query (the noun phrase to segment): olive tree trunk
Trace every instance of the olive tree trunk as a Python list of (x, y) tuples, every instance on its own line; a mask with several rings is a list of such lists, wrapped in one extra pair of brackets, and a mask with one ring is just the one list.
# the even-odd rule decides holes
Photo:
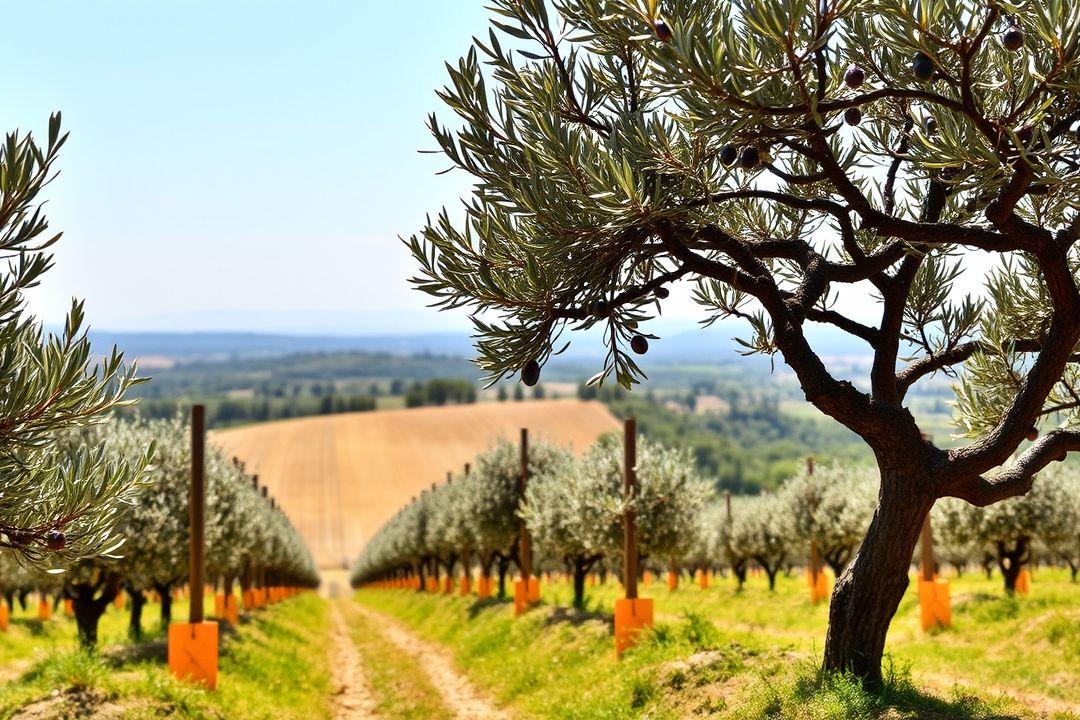
[(916, 544), (920, 536), (925, 516), (933, 505), (934, 498), (921, 491), (919, 480), (883, 468), (878, 504), (864, 540), (835, 585), (831, 600), (823, 666), (830, 671), (850, 671), (872, 688), (881, 685), (881, 664), (888, 627), (909, 585), (908, 574)]

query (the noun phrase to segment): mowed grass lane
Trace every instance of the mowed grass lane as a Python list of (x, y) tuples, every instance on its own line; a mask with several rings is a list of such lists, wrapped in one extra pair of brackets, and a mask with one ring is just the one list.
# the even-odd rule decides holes
[(650, 639), (618, 663), (613, 658), (610, 616), (620, 589), (616, 582), (589, 588), (587, 612), (570, 611), (571, 589), (566, 583), (543, 584), (543, 605), (516, 621), (508, 603), (393, 591), (360, 590), (359, 602), (400, 618), (421, 635), (451, 647), (459, 666), (495, 697), (529, 718), (685, 717), (690, 714), (724, 718), (774, 717), (779, 718), (1080, 718), (1080, 590), (1063, 570), (1038, 570), (1029, 597), (1005, 598), (998, 575), (988, 580), (978, 573), (951, 579), (954, 624), (950, 630), (925, 635), (919, 628), (917, 598), (912, 587), (899, 609), (886, 646), (893, 679), (885, 698), (872, 698), (844, 681), (821, 683), (815, 673), (827, 626), (827, 605), (811, 606), (803, 577), (780, 577), (775, 594), (768, 591), (765, 576), (750, 578), (744, 591), (736, 592), (733, 578), (720, 578), (708, 591), (685, 584), (672, 594), (661, 581), (642, 588), (642, 596), (655, 598), (658, 624)]

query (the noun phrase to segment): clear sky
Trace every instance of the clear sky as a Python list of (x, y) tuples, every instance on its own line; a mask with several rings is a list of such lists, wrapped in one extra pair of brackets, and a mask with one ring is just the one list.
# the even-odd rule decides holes
[(486, 31), (486, 17), (481, 0), (316, 1), (44, 0), (5, 7), (4, 101), (0, 106), (0, 128), (31, 130), (44, 136), (50, 111), (61, 110), (71, 137), (60, 160), (61, 175), (46, 195), (52, 228), (65, 231), (55, 268), (32, 296), (33, 308), (48, 321), (61, 319), (72, 295), (85, 298), (92, 323), (108, 329), (267, 329), (353, 332), (436, 328), (449, 319), (424, 309), (424, 298), (404, 283), (413, 266), (398, 237), (419, 229), (426, 213), (455, 202), (466, 188), (464, 175), (435, 176), (444, 165), (437, 157), (416, 152), (432, 145), (424, 125), (426, 114), (438, 106), (434, 90), (445, 82), (444, 62), (464, 53), (473, 34)]
[[(440, 156), (417, 153), (434, 145), (425, 127), (426, 114), (440, 107), (434, 91), (446, 82), (445, 61), (455, 61), (488, 26), (483, 0), (96, 0), (40, 0), (5, 7), (4, 103), (0, 104), (0, 128), (45, 132), (50, 111), (61, 110), (71, 138), (60, 160), (61, 176), (47, 194), (52, 228), (65, 231), (54, 269), (31, 297), (33, 308), (49, 323), (61, 320), (72, 296), (84, 298), (94, 326), (114, 330), (235, 330), (351, 334), (465, 329), (468, 321), (425, 309), (426, 298), (405, 283), (414, 266), (398, 236), (413, 234), (441, 205), (455, 205), (468, 188), (464, 174), (435, 175), (447, 166)], [(668, 319), (700, 318), (681, 287), (664, 307)], [(847, 289), (840, 307), (860, 317), (873, 310), (864, 288)]]

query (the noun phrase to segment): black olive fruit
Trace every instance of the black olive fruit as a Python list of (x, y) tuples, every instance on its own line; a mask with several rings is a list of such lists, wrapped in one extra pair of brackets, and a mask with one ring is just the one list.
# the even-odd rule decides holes
[(658, 18), (653, 21), (654, 33), (658, 39), (665, 43), (670, 42), (673, 38), (673, 34), (670, 28), (663, 19)]
[(597, 300), (591, 304), (591, 313), (595, 316), (602, 317), (608, 315), (609, 311), (609, 304), (604, 300)]
[(632, 337), (630, 345), (633, 352), (639, 355), (643, 355), (647, 353), (649, 346), (648, 339), (641, 335), (636, 335)]
[(746, 170), (751, 170), (759, 166), (761, 160), (759, 150), (753, 146), (748, 146), (743, 148), (739, 156), (739, 163), (740, 167)]
[(1010, 51), (1015, 52), (1021, 49), (1024, 44), (1024, 32), (1016, 25), (1010, 25), (1002, 35), (1001, 40), (1003, 47)]
[(860, 109), (854, 107), (846, 110), (844, 114), (844, 119), (847, 124), (853, 126), (859, 125), (862, 119), (862, 113)]
[(912, 63), (912, 71), (916, 78), (921, 81), (929, 81), (934, 74), (935, 66), (934, 62), (927, 54), (918, 51), (914, 56)]
[(539, 380), (541, 369), (539, 363), (534, 360), (529, 360), (521, 370), (521, 379), (524, 384), (530, 387), (535, 386)]
[(844, 80), (848, 87), (855, 89), (859, 88), (865, 82), (865, 73), (863, 69), (857, 65), (853, 64), (847, 69), (844, 78)]
[(926, 134), (931, 136), (936, 134), (938, 129), (938, 121), (932, 116), (927, 116), (923, 122), (923, 127)]
[(655, 293), (656, 297), (660, 299), (665, 299), (669, 297), (670, 291), (665, 287), (660, 287), (656, 288)]
[(48, 549), (54, 552), (62, 551), (66, 546), (66, 536), (64, 532), (57, 530), (53, 530), (48, 533), (46, 537), (46, 545)]
[(738, 158), (738, 149), (735, 145), (727, 144), (720, 149), (720, 159), (723, 165), (730, 167), (730, 166), (734, 165)]

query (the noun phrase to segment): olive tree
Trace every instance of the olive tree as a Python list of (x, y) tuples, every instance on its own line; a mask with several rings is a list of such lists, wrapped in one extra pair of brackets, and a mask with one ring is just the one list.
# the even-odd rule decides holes
[[(876, 498), (876, 478), (869, 469), (835, 463), (828, 466), (818, 466), (812, 471), (805, 469), (783, 483), (781, 495), (788, 508), (795, 536), (806, 543), (815, 543), (824, 560), (838, 578), (857, 549), (873, 516)], [(808, 553), (808, 546), (801, 551)]]
[(931, 514), (934, 546), (935, 554), (939, 559), (953, 566), (958, 575), (962, 575), (968, 564), (981, 559), (984, 549), (976, 539), (972, 519), (971, 507), (962, 501), (954, 498), (943, 498), (936, 503)]
[(695, 539), (695, 529), (710, 492), (708, 485), (697, 476), (694, 462), (687, 451), (665, 447), (641, 438), (637, 445), (636, 489), (632, 497), (627, 497), (624, 488), (624, 457), (621, 439), (609, 434), (600, 439), (572, 468), (580, 494), (578, 506), (583, 514), (578, 523), (582, 545), (600, 553), (611, 568), (621, 568), (624, 539), (624, 513), (633, 508), (640, 567), (651, 558), (667, 565), (686, 554)]
[[(520, 534), (520, 521), (519, 512), (522, 500), (519, 489), (520, 463), (520, 447), (505, 439), (499, 439), (477, 457), (474, 470), (463, 484), (467, 489), (463, 492), (465, 513), (471, 518), (472, 546), (477, 554), (482, 576), (490, 579), (492, 566), (496, 566), (498, 577), (498, 595), (505, 596), (505, 581), (511, 562), (517, 563)], [(543, 479), (550, 468), (565, 462), (568, 451), (541, 440), (530, 442), (528, 467), (530, 478)]]
[(0, 546), (40, 569), (60, 568), (79, 559), (109, 553), (119, 541), (112, 531), (119, 510), (129, 498), (141, 470), (140, 466), (112, 463), (93, 445), (63, 448), (58, 445), (65, 432), (105, 421), (112, 409), (124, 405), (123, 395), (136, 382), (134, 366), (125, 369), (122, 354), (115, 349), (97, 365), (91, 365), (91, 348), (84, 329), (85, 319), (82, 302), (74, 302), (61, 333), (48, 335), (26, 310), (24, 291), (38, 284), (54, 262), (49, 250), (61, 237), (50, 232), (40, 194), (56, 174), (55, 162), (68, 135), (62, 133), (59, 112), (50, 118), (46, 144), (40, 146), (31, 135), (12, 132), (0, 147), (0, 255), (6, 262), (0, 270), (0, 475), (3, 479), (4, 502), (0, 504)]
[(1056, 482), (1039, 482), (1026, 495), (1009, 499), (985, 508), (967, 506), (967, 521), (977, 544), (988, 549), (995, 557), (1003, 577), (1006, 593), (1015, 592), (1017, 579), (1022, 568), (1031, 561), (1035, 543), (1045, 538), (1052, 542), (1063, 535), (1066, 530), (1065, 523), (1068, 519), (1062, 509), (1066, 507), (1068, 500), (1063, 487)]
[[(1029, 491), (1038, 470), (1080, 447), (1075, 415), (1080, 306), (1076, 275), (1080, 219), (1074, 199), (1080, 175), (1080, 31), (1075, 0), (1019, 0), (1010, 4), (956, 0), (492, 0), (494, 27), (455, 65), (440, 96), (458, 124), (430, 116), (431, 132), (450, 164), (471, 176), (474, 189), (461, 214), (442, 211), (409, 241), (418, 269), (413, 282), (445, 308), (468, 308), (475, 318), (479, 364), (493, 381), (518, 372), (527, 385), (538, 382), (545, 361), (565, 346), (565, 330), (600, 328), (608, 351), (600, 375), (630, 386), (644, 375), (638, 359), (656, 339), (647, 328), (676, 281), (692, 281), (706, 320), (737, 317), (749, 327), (741, 350), (778, 357), (792, 369), (810, 403), (860, 436), (874, 453), (880, 477), (877, 505), (864, 540), (834, 587), (823, 665), (878, 682), (886, 631), (908, 584), (908, 565), (926, 515), (937, 498), (952, 496), (983, 507)], [(906, 403), (911, 387), (940, 371), (958, 375), (957, 420), (968, 444), (945, 450), (926, 438)], [(806, 330), (812, 324), (831, 325), (865, 344), (874, 357), (868, 378), (845, 378), (825, 363)], [(999, 259), (978, 290), (965, 297), (956, 285), (968, 253)], [(1010, 459), (1045, 414), (1060, 411), (1067, 421)], [(841, 287), (866, 298), (857, 318), (834, 302)]]
[(530, 479), (521, 513), (526, 521), (531, 539), (540, 554), (553, 560), (558, 559), (571, 572), (573, 583), (573, 604), (575, 608), (584, 608), (585, 579), (596, 563), (603, 559), (606, 548), (598, 543), (590, 525), (596, 522), (590, 502), (596, 489), (589, 476), (576, 467), (577, 462), (567, 454), (546, 468), (542, 476)]
[(797, 542), (790, 508), (783, 498), (774, 494), (746, 497), (738, 508), (739, 512), (733, 514), (728, 541), (735, 555), (751, 559), (758, 563), (766, 572), (770, 591), (775, 590), (776, 575), (786, 564)]
[(1080, 572), (1080, 474), (1074, 467), (1050, 474), (1045, 481), (1059, 485), (1061, 505), (1056, 510), (1054, 532), (1048, 533), (1042, 539), (1054, 554), (1067, 564), (1070, 569), (1072, 581), (1076, 583)]

